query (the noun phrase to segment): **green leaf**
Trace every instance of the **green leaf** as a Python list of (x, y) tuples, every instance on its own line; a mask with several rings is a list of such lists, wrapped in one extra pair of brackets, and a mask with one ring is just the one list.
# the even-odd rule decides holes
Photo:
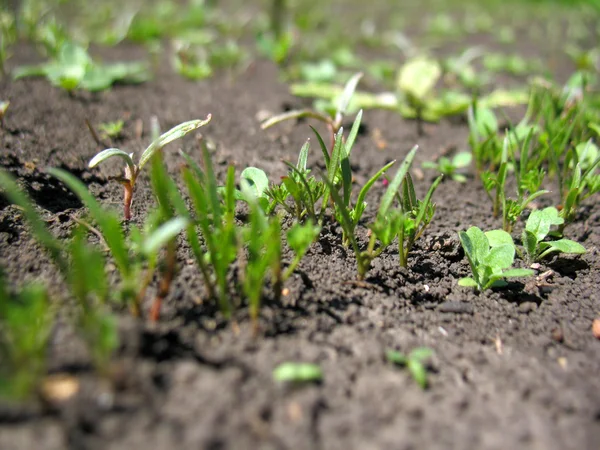
[(183, 217), (176, 217), (162, 224), (148, 236), (146, 240), (144, 241), (142, 251), (147, 255), (154, 255), (168, 242), (175, 238), (181, 231), (185, 229), (189, 223), (189, 220)]
[(286, 362), (279, 365), (273, 370), (273, 377), (276, 381), (283, 382), (289, 382), (300, 383), (321, 381), (323, 378), (323, 372), (318, 364), (304, 363)]
[(413, 378), (422, 389), (426, 389), (428, 384), (427, 379), (427, 372), (425, 367), (420, 361), (416, 361), (412, 359), (409, 359), (407, 367)]
[(211, 119), (210, 113), (205, 120), (194, 120), (182, 123), (174, 127), (162, 135), (156, 140), (150, 144), (141, 156), (138, 166), (139, 170), (149, 161), (156, 151), (160, 151), (165, 146), (173, 141), (181, 138), (187, 134), (209, 123)]
[(336, 102), (336, 121), (338, 116), (341, 118), (346, 112), (347, 108), (359, 82), (363, 75), (362, 73), (356, 73), (347, 82), (341, 95)]
[(405, 93), (414, 98), (419, 102), (423, 102), (425, 98), (434, 87), (441, 75), (441, 69), (439, 63), (433, 59), (421, 56), (408, 61), (400, 70), (397, 82), (397, 86), (400, 91)]
[(394, 364), (401, 365), (403, 366), (407, 364), (408, 360), (407, 356), (397, 351), (389, 350), (387, 351), (386, 352), (386, 359), (390, 362)]
[[(490, 246), (487, 237), (483, 231), (476, 227), (471, 227), (463, 234), (461, 231), (460, 237), (466, 252), (472, 258), (475, 263), (483, 262), (490, 252)], [(463, 241), (465, 234), (468, 238), (468, 245), (467, 247)]]
[(434, 355), (434, 351), (430, 348), (426, 347), (419, 347), (412, 350), (409, 355), (409, 359), (417, 361), (424, 361), (430, 358)]
[(469, 277), (465, 277), (458, 280), (458, 284), (459, 286), (468, 287), (478, 287), (478, 285), (477, 283), (473, 278)]
[(309, 219), (304, 225), (297, 222), (289, 229), (286, 235), (288, 244), (296, 255), (303, 256), (310, 245), (316, 240), (320, 233), (320, 226), (313, 224)]
[(389, 184), (387, 189), (381, 201), (377, 216), (385, 216), (392, 205), (393, 200), (406, 176), (418, 149), (416, 145), (408, 154), (399, 168), (393, 180)]
[(532, 211), (526, 223), (525, 230), (526, 230), (535, 235), (535, 237), (538, 242), (543, 240), (548, 234), (552, 225), (561, 225), (564, 223), (564, 219), (560, 217), (557, 209), (553, 207), (548, 207), (541, 210), (536, 210)]
[(540, 249), (543, 253), (539, 256), (541, 258), (552, 252), (558, 252), (568, 254), (582, 254), (586, 252), (586, 249), (581, 244), (571, 240), (565, 239), (555, 240), (557, 241), (544, 242), (540, 243)]
[(253, 188), (254, 194), (257, 198), (262, 197), (264, 193), (268, 188), (269, 180), (266, 174), (263, 170), (253, 167), (247, 167), (241, 172), (240, 178), (248, 182), (248, 184)]
[(135, 165), (132, 159), (133, 153), (129, 154), (119, 149), (115, 148), (110, 148), (102, 151), (93, 157), (90, 161), (88, 165), (91, 169), (100, 163), (106, 160), (115, 156), (119, 157), (125, 160), (126, 163), (129, 168), (131, 174), (135, 174)]
[(514, 246), (513, 240), (510, 234), (503, 230), (493, 230), (485, 232), (485, 234), (489, 243), (490, 247), (496, 247), (502, 245), (506, 245), (506, 244)]
[(472, 160), (472, 154), (469, 152), (461, 152), (457, 154), (452, 158), (452, 165), (456, 168), (462, 168), (466, 167), (470, 165)]
[(68, 172), (61, 169), (54, 168), (49, 170), (49, 174), (57, 178), (76, 194), (89, 210), (92, 217), (97, 223), (109, 247), (117, 265), (121, 273), (125, 275), (129, 274), (133, 269), (131, 266), (125, 240), (119, 220), (115, 214), (104, 209), (100, 205), (82, 182), (77, 178)]
[(490, 267), (494, 270), (501, 269), (506, 269), (512, 266), (514, 261), (515, 251), (514, 245), (505, 244), (494, 247), (492, 247), (489, 253), (484, 260), (484, 264)]
[(525, 229), (522, 234), (522, 242), (528, 256), (530, 260), (535, 260), (537, 255), (538, 240), (535, 234), (529, 230)]

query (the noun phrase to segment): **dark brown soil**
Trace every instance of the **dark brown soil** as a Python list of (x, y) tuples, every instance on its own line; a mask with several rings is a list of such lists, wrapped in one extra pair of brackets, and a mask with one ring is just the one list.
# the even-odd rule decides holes
[[(547, 279), (511, 283), (507, 289), (477, 294), (456, 284), (469, 270), (456, 233), (474, 224), (484, 229), (499, 228), (478, 181), (472, 180), (463, 185), (448, 181), (434, 194), (438, 207), (433, 224), (412, 255), (409, 270), (400, 269), (393, 248), (376, 260), (365, 283), (357, 284), (354, 255), (341, 245), (339, 229), (329, 224), (286, 285), (290, 292), (281, 305), (265, 304), (261, 314), (261, 336), (253, 339), (251, 323), (241, 310), (237, 328), (213, 316), (210, 306), (197, 303), (203, 294), (201, 279), (185, 248), (181, 250), (180, 271), (157, 324), (132, 319), (126, 312), (117, 313), (122, 344), (114, 363), (120, 374), (117, 386), (109, 386), (95, 375), (84, 347), (63, 317), (56, 327), (51, 346), (50, 371), (75, 373), (81, 384), (81, 392), (65, 405), (51, 408), (33, 405), (0, 408), (0, 448), (5, 449), (340, 449), (470, 449), (597, 449), (600, 441), (600, 342), (591, 333), (592, 320), (600, 314), (597, 286), (600, 281), (600, 211), (595, 198), (583, 207), (577, 222), (566, 229), (567, 237), (581, 242), (589, 251), (580, 258), (560, 257), (547, 262), (538, 272), (553, 271)], [(216, 147), (213, 158), (220, 177), (231, 161), (240, 169), (248, 165), (263, 168), (274, 181), (286, 171), (281, 159), (294, 161), (304, 140), (312, 135), (307, 123), (285, 124), (266, 132), (259, 130), (258, 111), (280, 112), (285, 105), (301, 105), (278, 80), (276, 67), (262, 62), (252, 64), (238, 79), (216, 79), (199, 83), (188, 82), (164, 69), (153, 81), (139, 86), (118, 86), (106, 93), (68, 95), (42, 80), (0, 81), (0, 99), (12, 101), (1, 135), (0, 165), (17, 175), (37, 203), (55, 234), (66, 237), (82, 205), (44, 171), (46, 167), (64, 167), (80, 177), (103, 203), (120, 209), (121, 188), (108, 180), (120, 171), (117, 164), (90, 171), (86, 163), (99, 149), (85, 128), (84, 118), (96, 124), (127, 117), (125, 137), (115, 144), (130, 151), (140, 151), (149, 138), (145, 131), (142, 142), (135, 139), (135, 122), (157, 115), (164, 130), (182, 121), (213, 115), (212, 123), (201, 131)], [(415, 143), (422, 147), (414, 167), (449, 147), (465, 148), (467, 128), (454, 120), (426, 126), (426, 136), (417, 138), (415, 125), (390, 112), (368, 111), (352, 157), (359, 185), (390, 159), (401, 159)], [(13, 286), (39, 279), (47, 283), (58, 302), (66, 299), (59, 276), (26, 230), (19, 211), (0, 200), (0, 257)], [(388, 348), (407, 352), (420, 345), (436, 350), (430, 368), (430, 388), (422, 391), (406, 372), (387, 363), (383, 354)], [(321, 384), (301, 387), (285, 386), (272, 381), (272, 369), (284, 360), (320, 363), (326, 377)], [(154, 201), (145, 175), (138, 184), (132, 213), (140, 222)], [(122, 47), (109, 53), (110, 59), (137, 58), (141, 53), (135, 48)], [(173, 144), (164, 159), (174, 176), (181, 161)], [(196, 158), (201, 155), (198, 142), (192, 137), (178, 144)], [(35, 60), (34, 51), (20, 47), (13, 62)], [(388, 146), (378, 151), (373, 137), (378, 129)], [(434, 175), (426, 172), (418, 187), (423, 192)], [(368, 201), (375, 206), (382, 191), (380, 186)], [(319, 160), (316, 147), (311, 161)]]

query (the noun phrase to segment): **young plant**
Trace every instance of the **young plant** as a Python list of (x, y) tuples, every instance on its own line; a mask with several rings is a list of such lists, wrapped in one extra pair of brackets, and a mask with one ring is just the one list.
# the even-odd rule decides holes
[[(140, 315), (140, 307), (148, 285), (153, 279), (155, 271), (159, 262), (159, 251), (163, 246), (167, 245), (188, 225), (186, 219), (166, 217), (161, 210), (148, 216), (144, 230), (140, 230), (136, 226), (132, 226), (129, 240), (125, 237), (119, 220), (116, 214), (103, 208), (99, 204), (89, 192), (84, 184), (71, 174), (63, 170), (51, 168), (50, 173), (66, 185), (70, 190), (74, 192), (88, 209), (91, 217), (97, 224), (98, 230), (92, 228), (103, 240), (110, 252), (121, 278), (121, 283), (116, 292), (116, 301), (121, 304), (128, 305), (135, 316)], [(151, 312), (151, 319), (158, 319), (158, 309), (160, 305), (160, 299), (155, 299)]]
[(155, 153), (159, 152), (168, 144), (209, 123), (211, 119), (210, 113), (205, 120), (192, 120), (178, 125), (155, 139), (146, 149), (142, 154), (137, 165), (133, 162), (133, 153), (129, 154), (117, 148), (111, 148), (104, 150), (96, 155), (89, 163), (89, 167), (92, 168), (101, 163), (113, 157), (119, 157), (125, 160), (126, 165), (123, 177), (116, 178), (124, 187), (124, 217), (127, 221), (131, 219), (131, 207), (134, 189), (137, 178), (144, 166), (152, 157)]
[[(550, 191), (539, 189), (543, 178), (543, 172), (536, 172), (542, 175), (534, 179), (530, 176), (537, 173), (523, 173), (519, 167), (524, 161), (518, 161), (513, 157), (513, 165), (515, 172), (522, 174), (518, 176), (517, 199), (507, 198), (506, 191), (506, 183), (509, 170), (509, 159), (510, 135), (506, 135), (504, 139), (500, 166), (497, 173), (486, 171), (481, 174), (482, 181), (487, 194), (493, 202), (493, 215), (497, 218), (500, 208), (502, 209), (503, 226), (503, 230), (510, 232), (522, 213), (532, 201)], [(495, 196), (491, 195), (492, 190), (495, 190)], [(535, 190), (531, 193), (529, 189)], [(523, 159), (525, 154), (522, 151)]]
[(472, 154), (469, 152), (461, 152), (450, 158), (443, 156), (438, 159), (437, 162), (424, 162), (422, 165), (423, 168), (432, 169), (436, 170), (443, 175), (450, 178), (455, 181), (462, 183), (466, 182), (467, 178), (464, 174), (457, 172), (461, 169), (469, 166), (472, 159)]
[(345, 210), (351, 220), (343, 227), (343, 242), (346, 246), (350, 244), (350, 235), (354, 235), (355, 229), (361, 219), (367, 205), (365, 201), (366, 196), (375, 183), (396, 161), (390, 162), (381, 169), (361, 188), (354, 207), (351, 203), (352, 195), (352, 176), (350, 160), (351, 153), (358, 131), (362, 117), (362, 111), (359, 110), (346, 142), (343, 141), (343, 128), (337, 133), (331, 157), (330, 158), (319, 135), (315, 132), (321, 144), (327, 170), (327, 183), (322, 204), (322, 218), (330, 196), (336, 191), (342, 190), (342, 205), (334, 201), (336, 220), (341, 224), (345, 222), (341, 210)]
[[(316, 180), (315, 176), (309, 176), (311, 171), (307, 168), (308, 154), (310, 147), (308, 140), (302, 147), (297, 164), (294, 166), (290, 163), (284, 162), (289, 168), (288, 175), (283, 177), (280, 185), (273, 185), (265, 191), (265, 195), (272, 201), (266, 210), (269, 212), (273, 210), (276, 205), (280, 205), (286, 212), (300, 220), (307, 216), (316, 223), (317, 221), (316, 203), (323, 197), (326, 188), (324, 183)], [(288, 199), (291, 197), (293, 201), (293, 206), (288, 205)]]
[[(600, 157), (598, 154), (598, 150), (590, 140), (582, 149), (581, 144), (574, 149), (568, 157), (567, 161), (564, 165), (566, 173), (561, 178), (564, 187), (562, 187), (563, 196), (562, 209), (560, 215), (565, 220), (565, 224), (561, 225), (560, 231), (564, 230), (564, 225), (574, 220), (579, 206), (581, 202), (600, 191), (600, 174), (596, 173), (596, 169), (600, 163)], [(575, 164), (573, 168), (569, 170), (569, 166)]]
[[(5, 191), (5, 195), (14, 203), (21, 208), (30, 226), (33, 236), (47, 250), (69, 287), (69, 292), (78, 302), (78, 319), (76, 325), (86, 341), (94, 363), (99, 371), (106, 372), (111, 354), (117, 343), (117, 334), (110, 315), (104, 311), (104, 304), (109, 295), (104, 266), (104, 259), (98, 250), (92, 247), (84, 240), (85, 234), (81, 227), (77, 229), (72, 240), (66, 245), (54, 238), (49, 232), (28, 198), (20, 191), (12, 178), (0, 171), (0, 185)], [(41, 296), (45, 294), (37, 288), (25, 291), (36, 297), (28, 297), (41, 309)], [(33, 344), (25, 339), (22, 344), (27, 345)], [(39, 330), (41, 340), (44, 334)], [(44, 316), (40, 315), (38, 320), (42, 320)]]
[(280, 297), (282, 280), (281, 271), (281, 227), (278, 217), (270, 219), (264, 213), (253, 193), (247, 185), (242, 185), (243, 192), (250, 208), (249, 223), (244, 230), (243, 239), (246, 245), (246, 262), (243, 276), (242, 289), (248, 300), (250, 315), (256, 330), (263, 288), (270, 274), (276, 299)]
[(287, 120), (305, 118), (312, 118), (325, 123), (328, 127), (331, 133), (332, 149), (334, 144), (336, 135), (340, 130), (344, 116), (357, 87), (358, 83), (364, 74), (358, 73), (350, 78), (346, 84), (341, 94), (334, 102), (336, 106), (334, 110), (329, 115), (324, 113), (309, 109), (297, 110), (293, 110), (270, 118), (262, 123), (261, 127), (263, 130)]
[[(371, 226), (372, 232), (368, 246), (365, 250), (361, 250), (355, 235), (356, 224), (355, 220), (356, 216), (342, 198), (333, 182), (333, 174), (324, 179), (328, 188), (327, 198), (330, 194), (335, 204), (336, 213), (335, 217), (342, 227), (344, 238), (348, 240), (356, 256), (358, 276), (359, 280), (363, 280), (371, 266), (372, 261), (384, 251), (391, 243), (397, 234), (399, 227), (403, 223), (395, 213), (388, 214), (395, 194), (398, 190), (402, 181), (405, 177), (418, 148), (414, 147), (402, 163), (382, 200), (380, 207), (376, 224)], [(364, 203), (357, 203), (357, 207), (364, 211)], [(329, 164), (333, 168), (334, 160), (333, 156)], [(380, 245), (376, 248), (376, 239), (380, 239)], [(331, 173), (336, 174), (332, 169)]]
[(425, 347), (414, 348), (407, 356), (397, 351), (390, 350), (386, 352), (386, 359), (393, 364), (406, 367), (413, 378), (422, 389), (426, 389), (428, 385), (426, 362), (435, 354), (432, 349)]
[(417, 132), (419, 136), (423, 136), (423, 115), (426, 108), (429, 96), (436, 84), (442, 73), (440, 65), (434, 60), (424, 56), (420, 56), (410, 60), (401, 68), (398, 75), (397, 86), (398, 90), (404, 95), (410, 107), (414, 109), (417, 122)]
[(124, 120), (117, 120), (119, 121), (109, 122), (103, 123), (99, 125), (99, 129), (102, 134), (105, 138), (116, 139), (120, 137), (123, 130), (124, 124)]
[(16, 69), (12, 74), (15, 79), (32, 76), (44, 76), (55, 86), (61, 87), (70, 93), (77, 89), (81, 89), (94, 92), (109, 89), (115, 82), (140, 83), (148, 80), (148, 70), (144, 63), (120, 63), (105, 65), (95, 63), (84, 48), (71, 42), (65, 42), (61, 46), (55, 59), (37, 66), (23, 66)]
[(471, 227), (466, 231), (459, 232), (459, 237), (472, 271), (473, 277), (462, 278), (458, 282), (459, 286), (474, 287), (481, 291), (494, 287), (501, 287), (506, 285), (505, 278), (533, 276), (533, 270), (526, 269), (512, 268), (515, 255), (515, 247), (511, 235), (502, 230), (495, 230), (484, 232), (476, 227)]
[(478, 176), (489, 167), (493, 167), (499, 163), (499, 156), (501, 152), (501, 145), (498, 138), (498, 123), (495, 115), (492, 110), (476, 103), (468, 109), (469, 136), (469, 143), (475, 164), (476, 172)]
[(46, 291), (43, 287), (37, 284), (30, 285), (15, 293), (10, 292), (2, 270), (0, 268), (0, 357), (2, 361), (0, 368), (0, 397), (15, 400), (23, 400), (31, 395), (46, 370), (46, 355), (53, 322), (53, 313), (49, 303)]
[(552, 226), (560, 226), (564, 224), (564, 219), (560, 217), (557, 209), (553, 207), (548, 207), (542, 210), (533, 210), (529, 217), (522, 234), (522, 242), (529, 262), (533, 262), (538, 261), (553, 253), (578, 254), (583, 254), (586, 250), (582, 245), (574, 241), (567, 239), (562, 239), (551, 241), (543, 241), (549, 234)]

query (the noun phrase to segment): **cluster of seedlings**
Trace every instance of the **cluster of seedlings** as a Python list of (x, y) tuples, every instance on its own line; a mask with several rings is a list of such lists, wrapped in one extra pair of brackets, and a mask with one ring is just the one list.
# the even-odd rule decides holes
[[(400, 267), (409, 267), (411, 251), (436, 215), (435, 192), (444, 179), (464, 183), (471, 175), (480, 180), (490, 200), (492, 214), (502, 221), (502, 229), (483, 231), (477, 227), (456, 231), (473, 275), (457, 282), (480, 291), (506, 285), (505, 278), (533, 276), (532, 264), (557, 253), (584, 254), (584, 246), (564, 237), (565, 227), (576, 219), (581, 203), (600, 190), (599, 113), (594, 49), (570, 48), (569, 54), (580, 70), (562, 87), (537, 78), (527, 88), (487, 90), (495, 73), (529, 74), (540, 68), (514, 55), (490, 54), (476, 47), (442, 60), (419, 50), (396, 33), (370, 34), (368, 23), (361, 27), (359, 44), (400, 47), (406, 58), (402, 65), (385, 61), (362, 61), (349, 49), (350, 43), (341, 39), (299, 40), (297, 32), (322, 23), (310, 7), (292, 16), (286, 0), (273, 0), (269, 11), (252, 30), (259, 53), (281, 65), (295, 95), (315, 99), (314, 107), (289, 111), (264, 121), (263, 130), (289, 119), (312, 118), (327, 124), (329, 135), (324, 138), (313, 128), (325, 171), (308, 168), (309, 141), (301, 149), (297, 163), (286, 163), (289, 172), (275, 184), (262, 169), (246, 167), (237, 179), (234, 167), (229, 166), (223, 185), (218, 182), (207, 148), (203, 145), (201, 162), (182, 152), (181, 189), (162, 164), (163, 147), (208, 124), (211, 119), (191, 120), (162, 133), (155, 122), (151, 143), (136, 162), (132, 153), (110, 147), (90, 159), (90, 169), (115, 156), (125, 161), (124, 171), (117, 181), (123, 185), (123, 218), (100, 204), (77, 177), (61, 169), (48, 170), (82, 201), (89, 216), (77, 222), (68, 241), (55, 238), (12, 176), (0, 170), (0, 190), (25, 218), (34, 237), (49, 255), (76, 305), (74, 325), (87, 344), (98, 373), (107, 374), (119, 339), (112, 311), (122, 307), (141, 317), (150, 286), (156, 287), (147, 318), (159, 321), (161, 307), (178, 272), (178, 248), (184, 235), (195, 262), (207, 296), (229, 320), (237, 309), (246, 307), (257, 331), (264, 296), (277, 303), (286, 284), (325, 226), (334, 223), (341, 229), (340, 244), (353, 251), (358, 280), (367, 279), (374, 260), (385, 252), (396, 253)], [(149, 65), (143, 62), (107, 64), (92, 59), (86, 48), (90, 42), (116, 44), (126, 39), (144, 44), (155, 55), (167, 39), (172, 45), (171, 63), (174, 70), (186, 78), (202, 80), (221, 68), (240, 69), (251, 58), (237, 42), (244, 28), (224, 19), (212, 2), (193, 2), (184, 9), (163, 1), (144, 10), (125, 11), (125, 18), (109, 28), (93, 22), (87, 28), (101, 30), (85, 42), (77, 41), (66, 27), (36, 9), (38, 1), (24, 2), (18, 23), (15, 16), (0, 11), (0, 69), (3, 73), (12, 45), (23, 35), (42, 49), (48, 61), (40, 65), (16, 68), (12, 77), (41, 76), (68, 92), (106, 90), (116, 83), (140, 83), (149, 79)], [(437, 172), (422, 199), (417, 198), (410, 168), (418, 150), (416, 145), (399, 164), (394, 160), (377, 171), (358, 190), (353, 180), (351, 156), (365, 109), (389, 109), (416, 121), (418, 135), (424, 134), (423, 123), (454, 115), (467, 115), (470, 149), (422, 165)], [(46, 371), (46, 353), (56, 311), (44, 286), (36, 284), (20, 289), (10, 286), (0, 271), (0, 395), (19, 399), (29, 397)], [(136, 183), (143, 168), (148, 166), (155, 204), (140, 227), (130, 223)], [(427, 387), (425, 364), (432, 351), (420, 348), (406, 355), (391, 351), (386, 354), (389, 362), (406, 367), (420, 386)], [(285, 363), (274, 371), (274, 379), (282, 381), (318, 381), (324, 376), (318, 365)], [(527, 113), (521, 122), (501, 127), (493, 108), (527, 103)], [(369, 192), (380, 183), (387, 186), (369, 222), (364, 219)], [(442, 14), (430, 22), (432, 35), (444, 37), (457, 28)], [(102, 139), (116, 140), (124, 129), (122, 120), (101, 125)], [(390, 89), (378, 94), (356, 90), (362, 77)], [(476, 32), (486, 28), (484, 15), (465, 18), (465, 28)], [(119, 284), (110, 283), (106, 267), (109, 259), (116, 269)], [(357, 113), (348, 134), (342, 127), (346, 115)], [(497, 31), (499, 41), (509, 41), (515, 37), (507, 29)], [(0, 126), (10, 102), (0, 101)], [(522, 221), (522, 233), (517, 238), (511, 234)], [(286, 247), (294, 255), (290, 261), (283, 257)], [(553, 206), (536, 209), (538, 200)], [(556, 187), (553, 194), (547, 188), (552, 182)], [(473, 175), (464, 172), (472, 164)]]

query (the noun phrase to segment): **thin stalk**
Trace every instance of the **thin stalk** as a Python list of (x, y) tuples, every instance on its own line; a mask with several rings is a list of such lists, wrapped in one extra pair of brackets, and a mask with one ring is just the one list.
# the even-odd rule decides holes
[(167, 244), (166, 267), (159, 285), (159, 290), (151, 307), (150, 316), (151, 321), (155, 322), (159, 319), (162, 302), (168, 295), (172, 282), (175, 276), (177, 259), (176, 256), (176, 244), (174, 240)]

